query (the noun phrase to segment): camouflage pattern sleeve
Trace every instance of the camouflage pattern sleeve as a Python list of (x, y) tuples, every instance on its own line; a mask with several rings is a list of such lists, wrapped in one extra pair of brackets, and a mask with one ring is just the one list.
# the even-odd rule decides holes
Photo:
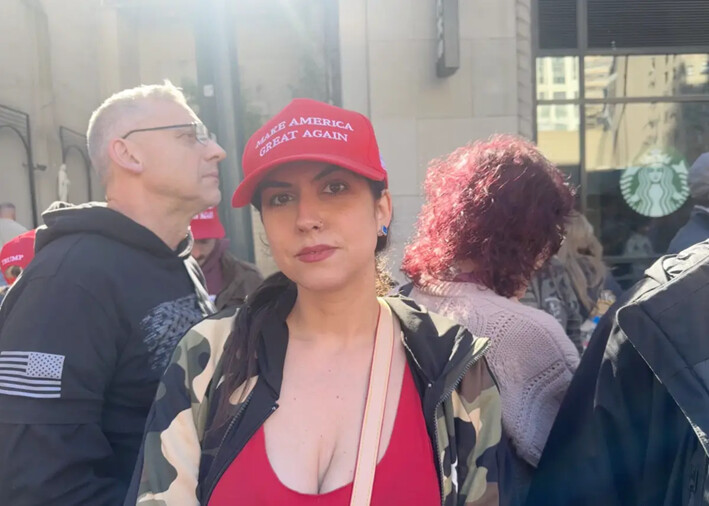
[(134, 504), (142, 506), (198, 506), (197, 487), (202, 439), (208, 406), (205, 396), (233, 323), (235, 313), (232, 309), (204, 320), (188, 331), (177, 346), (160, 384), (146, 424), (146, 432), (134, 478), (125, 504)]
[(456, 504), (463, 504), (467, 506), (486, 506), (499, 505), (500, 495), (499, 480), (501, 464), (499, 447), (502, 437), (501, 404), (499, 392), (489, 370), (487, 363), (483, 357), (464, 376), (457, 390), (452, 396), (456, 432), (458, 467), (457, 475), (459, 489)]

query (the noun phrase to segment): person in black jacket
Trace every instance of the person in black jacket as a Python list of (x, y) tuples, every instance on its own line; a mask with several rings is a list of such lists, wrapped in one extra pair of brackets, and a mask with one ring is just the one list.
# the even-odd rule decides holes
[(73, 206), (59, 202), (42, 215), (46, 225), (37, 230), (35, 258), (6, 296), (0, 311), (0, 488), (3, 504), (16, 506), (113, 505), (122, 503), (140, 447), (146, 416), (175, 344), (190, 327), (214, 310), (203, 287), (202, 273), (190, 254), (193, 239), (188, 229), (191, 217), (220, 201), (218, 163), (226, 154), (210, 137), (177, 88), (167, 83), (126, 90), (111, 97), (93, 113), (87, 133), (91, 162), (105, 183), (107, 203)]
[(709, 238), (709, 152), (701, 155), (690, 168), (688, 178), (691, 196), (694, 204), (689, 220), (677, 233), (669, 245), (668, 254), (677, 253), (697, 243)]
[(527, 505), (675, 506), (709, 504), (706, 492), (709, 457), (709, 328), (709, 241), (704, 241), (674, 256), (663, 257), (647, 270), (644, 277), (609, 310), (599, 324), (566, 395), (543, 454), (528, 497)]

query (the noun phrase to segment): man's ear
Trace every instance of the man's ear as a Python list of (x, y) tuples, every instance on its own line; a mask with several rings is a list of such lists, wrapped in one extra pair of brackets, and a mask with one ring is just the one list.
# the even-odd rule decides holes
[(113, 162), (120, 167), (136, 174), (140, 173), (144, 170), (139, 151), (135, 145), (129, 141), (124, 139), (117, 138), (110, 140), (108, 148), (108, 155)]

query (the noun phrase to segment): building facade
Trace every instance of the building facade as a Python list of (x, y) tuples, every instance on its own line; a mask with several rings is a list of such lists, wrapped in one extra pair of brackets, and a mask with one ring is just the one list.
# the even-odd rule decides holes
[[(612, 263), (629, 282), (640, 264), (661, 253), (689, 210), (681, 170), (707, 147), (707, 42), (689, 34), (706, 13), (702, 3), (690, 0), (633, 2), (620, 0), (276, 0), (5, 0), (0, 3), (0, 44), (17, 49), (0, 53), (0, 200), (16, 202), (20, 221), (29, 226), (41, 222), (40, 212), (59, 196), (58, 176), (63, 164), (70, 180), (68, 200), (76, 203), (103, 198), (101, 187), (91, 173), (83, 138), (90, 113), (105, 97), (122, 88), (169, 79), (183, 88), (195, 108), (228, 149), (229, 157), (222, 168), (224, 192), (228, 196), (239, 176), (239, 150), (248, 136), (294, 97), (307, 96), (357, 110), (371, 117), (389, 174), (395, 210), (389, 263), (398, 279), (398, 265), (422, 202), (421, 187), (429, 161), (466, 143), (496, 133), (516, 133), (536, 140), (543, 152), (566, 171), (579, 188), (579, 205), (590, 217)], [(221, 207), (236, 253), (256, 262), (266, 274), (274, 269), (257, 213), (230, 210), (226, 199)], [(670, 26), (650, 14), (666, 4), (677, 7), (666, 19), (680, 19)]]
[(676, 231), (686, 222), (692, 206), (686, 181), (687, 170), (700, 154), (709, 150), (709, 36), (704, 28), (709, 22), (709, 3), (689, 0), (649, 0), (641, 2), (598, 0), (537, 0), (533, 8), (535, 76), (535, 137), (543, 152), (566, 171), (579, 186), (579, 207), (586, 213), (603, 245), (607, 261), (621, 282), (627, 286), (655, 259), (665, 252)]

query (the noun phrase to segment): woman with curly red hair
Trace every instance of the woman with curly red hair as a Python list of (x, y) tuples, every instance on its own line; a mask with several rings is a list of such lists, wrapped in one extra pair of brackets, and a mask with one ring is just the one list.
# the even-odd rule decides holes
[(415, 284), (410, 296), (430, 309), (458, 321), (474, 334), (489, 337), (492, 343), (488, 359), (501, 391), (503, 425), (520, 459), (520, 470), (527, 475), (519, 484), (522, 495), (539, 459), (561, 401), (579, 361), (578, 353), (556, 320), (545, 312), (522, 305), (518, 300), (535, 270), (559, 249), (564, 237), (564, 222), (573, 209), (574, 197), (561, 172), (542, 155), (533, 144), (520, 138), (505, 135), (459, 148), (447, 156), (431, 162), (425, 183), (426, 202), (419, 216), (416, 235), (406, 249), (402, 270)]

